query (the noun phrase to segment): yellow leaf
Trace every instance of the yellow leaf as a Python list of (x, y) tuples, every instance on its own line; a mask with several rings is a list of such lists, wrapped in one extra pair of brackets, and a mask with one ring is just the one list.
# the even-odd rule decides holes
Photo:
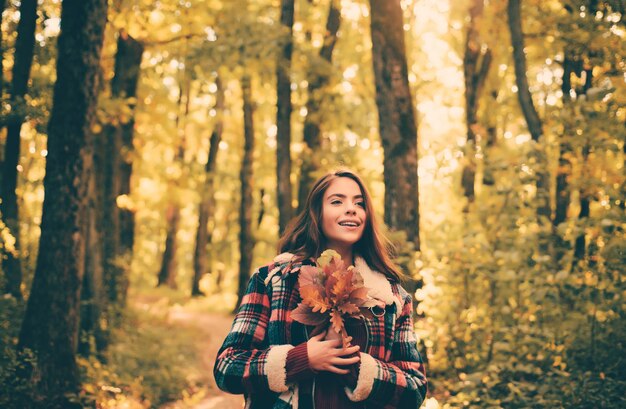
[(334, 260), (341, 260), (341, 257), (335, 250), (329, 249), (327, 250), (326, 250), (318, 257), (317, 262), (318, 265), (323, 268), (329, 264)]

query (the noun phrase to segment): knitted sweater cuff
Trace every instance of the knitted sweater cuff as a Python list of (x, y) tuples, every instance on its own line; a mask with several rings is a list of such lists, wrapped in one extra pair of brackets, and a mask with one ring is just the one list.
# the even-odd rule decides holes
[(315, 373), (309, 364), (307, 345), (308, 343), (304, 342), (290, 350), (287, 354), (286, 363), (286, 377), (287, 383), (297, 383), (303, 380), (314, 377)]

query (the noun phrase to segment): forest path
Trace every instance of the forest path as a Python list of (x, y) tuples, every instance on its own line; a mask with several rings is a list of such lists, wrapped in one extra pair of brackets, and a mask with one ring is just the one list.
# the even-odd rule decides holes
[[(221, 314), (201, 311), (189, 311), (182, 308), (173, 308), (170, 312), (169, 318), (172, 322), (194, 327), (198, 329), (199, 333), (204, 336), (199, 337), (198, 342), (204, 345), (202, 354), (199, 358), (203, 367), (208, 373), (212, 374), (216, 355), (232, 325), (233, 317)], [(195, 409), (241, 409), (244, 405), (243, 395), (234, 395), (223, 392), (218, 388), (212, 375), (210, 375), (210, 380), (208, 396), (198, 403), (187, 407)]]
[[(174, 328), (179, 327), (190, 329), (196, 334), (194, 341), (195, 349), (198, 353), (197, 357), (206, 385), (203, 389), (206, 393), (201, 398), (195, 397), (165, 404), (158, 409), (242, 409), (244, 405), (243, 395), (234, 395), (223, 392), (217, 386), (212, 373), (216, 355), (232, 325), (233, 316), (222, 312), (213, 312), (206, 308), (206, 302), (200, 302), (194, 306), (192, 301), (191, 304), (167, 306), (167, 319)], [(136, 300), (145, 307), (154, 305), (155, 300), (144, 297), (140, 300)]]

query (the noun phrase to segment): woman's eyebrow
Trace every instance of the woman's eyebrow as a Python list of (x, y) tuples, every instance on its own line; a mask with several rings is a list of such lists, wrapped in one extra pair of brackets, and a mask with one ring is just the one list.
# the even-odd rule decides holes
[[(329, 199), (335, 196), (341, 198), (346, 198), (348, 197), (344, 194), (338, 193), (334, 193), (328, 196)], [(361, 198), (362, 200), (363, 196), (364, 195), (356, 195), (352, 197), (354, 198), (353, 199)]]

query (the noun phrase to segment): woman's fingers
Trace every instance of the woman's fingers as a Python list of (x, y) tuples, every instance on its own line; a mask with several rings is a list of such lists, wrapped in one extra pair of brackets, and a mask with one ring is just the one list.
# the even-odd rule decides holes
[(337, 349), (342, 342), (340, 339), (333, 339), (331, 340), (325, 340), (321, 342), (325, 343), (328, 346), (334, 349)]
[(357, 356), (346, 358), (336, 357), (330, 362), (334, 365), (338, 365), (342, 366), (347, 365), (351, 365), (356, 363), (360, 361), (360, 355), (355, 355)]
[(345, 375), (349, 373), (349, 370), (345, 369), (338, 368), (334, 366), (332, 366), (325, 370), (328, 372), (330, 372), (341, 375)]
[(355, 345), (344, 349), (345, 353), (343, 354), (347, 355), (355, 353), (360, 349), (359, 345)]
[(343, 348), (341, 339), (329, 340), (324, 340), (326, 333), (321, 333), (310, 337), (308, 347), (308, 356), (311, 367), (315, 370), (327, 371), (338, 374), (347, 374), (348, 370), (340, 366), (348, 366), (360, 362), (360, 356), (358, 352), (360, 348), (358, 345)]

